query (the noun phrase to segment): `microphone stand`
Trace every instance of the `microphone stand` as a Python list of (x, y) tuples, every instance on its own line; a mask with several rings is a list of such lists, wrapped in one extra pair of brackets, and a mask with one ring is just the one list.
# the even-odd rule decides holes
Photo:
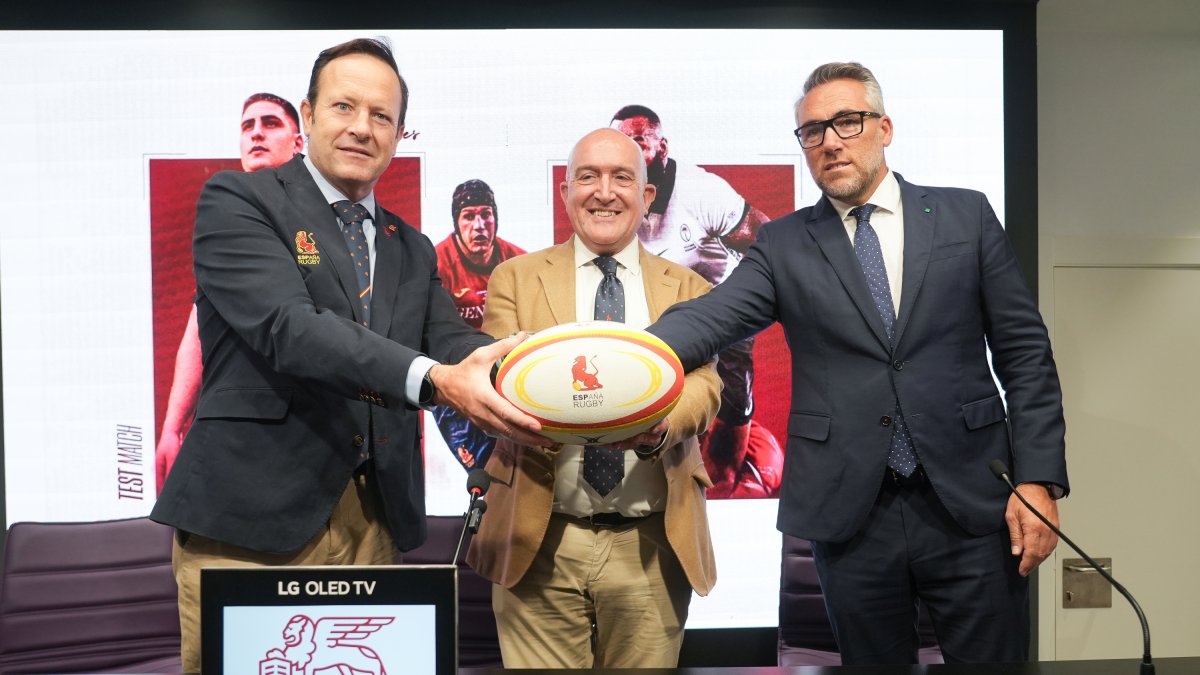
[(470, 497), (469, 507), (464, 516), (464, 525), (459, 537), (452, 561), (456, 566), (468, 529), (473, 534), (477, 533), (482, 517), (487, 505), (485, 500), (479, 499), (486, 493), (491, 482), (490, 476), (483, 469), (476, 469), (468, 473), (467, 486)]
[[(470, 527), (472, 518), (477, 509), (477, 504), (486, 506), (486, 502), (479, 500), (480, 494), (472, 490), (468, 510), (464, 517), (464, 526), (460, 533), (454, 554), (451, 563), (457, 565), (459, 557), (465, 538), (468, 528), (474, 534), (478, 528), (478, 521), (477, 519), (474, 528)], [(482, 514), (482, 508), (478, 511)]]
[(1026, 498), (1018, 491), (1010, 478), (1007, 468), (1000, 460), (993, 460), (990, 465), (994, 474), (1008, 486), (1010, 490), (1024, 505), (1031, 512), (1065, 542), (1105, 579), (1124, 596), (1133, 608), (1138, 616), (1143, 634), (1143, 654), (1140, 666), (1140, 675), (1154, 675), (1155, 669), (1151, 654), (1149, 625), (1142, 608), (1124, 586), (1118, 582), (1100, 565), (1028, 502)]

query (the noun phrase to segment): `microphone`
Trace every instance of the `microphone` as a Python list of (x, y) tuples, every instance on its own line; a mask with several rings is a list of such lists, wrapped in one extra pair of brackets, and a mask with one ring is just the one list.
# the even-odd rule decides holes
[(474, 469), (468, 473), (467, 482), (467, 490), (470, 496), (470, 500), (467, 512), (464, 519), (464, 524), (452, 559), (450, 564), (457, 564), (463, 543), (468, 529), (473, 534), (477, 533), (479, 525), (486, 507), (486, 502), (479, 499), (487, 492), (491, 482), (491, 477), (482, 469)]
[(1144, 649), (1140, 669), (1141, 675), (1154, 675), (1155, 669), (1151, 655), (1149, 626), (1143, 610), (1131, 594), (1091, 557), (1081, 549), (1027, 501), (1025, 497), (1017, 490), (1010, 477), (1008, 469), (1002, 461), (995, 459), (990, 462), (989, 466), (993, 474), (1007, 485), (1010, 490), (1025, 506), (1031, 512), (1074, 550), (1107, 581), (1124, 596), (1136, 612), (1141, 625)]
[(472, 496), (472, 500), (485, 494), (490, 486), (491, 476), (481, 469), (476, 469), (468, 472), (467, 483), (467, 487), (468, 493)]

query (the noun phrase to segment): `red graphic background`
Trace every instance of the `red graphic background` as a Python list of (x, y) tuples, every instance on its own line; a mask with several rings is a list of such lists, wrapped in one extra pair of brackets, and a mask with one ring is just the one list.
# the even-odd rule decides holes
[[(225, 170), (242, 170), (238, 159), (153, 159), (149, 163), (154, 368), (155, 440), (159, 438), (173, 379), (176, 355), (194, 300), (195, 283), (192, 264), (192, 240), (197, 200), (204, 185), (215, 173)], [(374, 189), (377, 202), (419, 230), (421, 226), (420, 159), (415, 157), (394, 158)]]
[[(781, 327), (776, 323), (757, 336), (754, 349), (754, 364), (770, 364), (770, 367), (756, 367), (754, 385), (755, 410), (754, 419), (773, 433), (782, 447), (787, 441), (787, 425), (791, 388), (790, 376), (791, 370), (790, 356)], [(760, 210), (773, 220), (795, 210), (794, 190), (795, 182), (794, 167), (790, 165), (701, 165), (702, 168), (724, 179), (754, 207)], [(573, 233), (564, 205), (559, 197), (559, 184), (566, 178), (566, 165), (553, 166), (553, 214), (554, 242), (559, 243), (568, 239)]]

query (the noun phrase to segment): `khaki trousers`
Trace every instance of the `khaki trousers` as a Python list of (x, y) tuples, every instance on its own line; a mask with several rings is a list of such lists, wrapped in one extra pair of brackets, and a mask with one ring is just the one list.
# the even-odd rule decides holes
[(368, 472), (355, 475), (344, 492), (328, 522), (303, 548), (293, 554), (265, 554), (192, 534), (177, 533), (173, 547), (172, 564), (179, 591), (182, 666), (185, 673), (200, 672), (201, 648), (200, 621), (200, 569), (206, 567), (243, 567), (321, 565), (366, 565), (393, 564), (396, 553), (394, 543), (384, 521), (378, 488), (373, 475)]
[(677, 665), (692, 589), (666, 538), (662, 512), (633, 524), (617, 527), (594, 526), (569, 516), (553, 514), (540, 549), (529, 571), (512, 590), (494, 584), (493, 600), (504, 667), (508, 668), (672, 668)]

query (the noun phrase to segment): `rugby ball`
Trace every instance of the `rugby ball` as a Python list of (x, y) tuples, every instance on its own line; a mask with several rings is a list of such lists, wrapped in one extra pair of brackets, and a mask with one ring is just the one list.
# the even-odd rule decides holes
[(684, 384), (684, 371), (679, 359), (666, 343), (648, 332), (616, 322), (593, 321), (564, 324), (535, 333), (515, 348), (503, 359), (497, 373), (496, 384), (498, 392), (515, 406), (539, 420), (542, 426), (542, 435), (562, 443), (583, 445), (611, 443), (629, 438), (651, 427), (669, 413), (678, 402)]

